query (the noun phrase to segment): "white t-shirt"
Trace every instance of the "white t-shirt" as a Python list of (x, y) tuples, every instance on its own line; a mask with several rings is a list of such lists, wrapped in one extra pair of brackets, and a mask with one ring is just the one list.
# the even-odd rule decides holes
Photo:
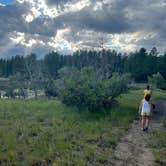
[(144, 98), (142, 105), (142, 110), (148, 112), (150, 112), (150, 107), (149, 102), (147, 102)]

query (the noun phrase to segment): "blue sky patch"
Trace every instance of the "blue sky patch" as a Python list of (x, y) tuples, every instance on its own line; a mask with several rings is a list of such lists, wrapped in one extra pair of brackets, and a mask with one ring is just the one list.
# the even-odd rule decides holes
[(0, 0), (0, 3), (5, 4), (11, 4), (15, 2), (15, 0)]

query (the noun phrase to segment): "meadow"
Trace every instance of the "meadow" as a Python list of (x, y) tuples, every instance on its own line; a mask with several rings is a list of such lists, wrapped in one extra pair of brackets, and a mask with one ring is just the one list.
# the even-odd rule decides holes
[[(122, 94), (112, 106), (112, 107), (104, 112), (90, 112), (86, 110), (81, 110), (63, 105), (60, 101), (56, 100), (11, 100), (0, 100), (0, 165), (19, 166), (27, 166), (31, 165), (35, 166), (54, 165), (52, 166), (61, 165), (101, 165), (111, 163), (111, 157), (118, 141), (128, 128), (133, 120), (138, 118), (137, 108), (142, 97), (142, 90), (132, 90), (125, 94)], [(166, 98), (166, 94), (160, 90), (153, 93), (154, 99), (159, 98)]]

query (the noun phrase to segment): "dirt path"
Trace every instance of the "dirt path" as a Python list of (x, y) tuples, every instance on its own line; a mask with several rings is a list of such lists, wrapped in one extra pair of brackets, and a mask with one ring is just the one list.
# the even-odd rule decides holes
[(163, 130), (162, 122), (161, 122), (163, 117), (166, 115), (166, 100), (157, 100), (156, 102), (156, 106), (157, 114), (156, 112), (153, 116), (152, 123), (151, 122), (152, 127), (148, 132), (144, 132), (140, 130), (140, 121), (134, 121), (127, 133), (120, 141), (117, 146), (115, 153), (113, 165), (118, 166), (156, 166), (157, 164), (154, 159), (152, 152), (152, 150), (149, 146), (148, 144), (149, 140), (153, 135), (153, 130)]

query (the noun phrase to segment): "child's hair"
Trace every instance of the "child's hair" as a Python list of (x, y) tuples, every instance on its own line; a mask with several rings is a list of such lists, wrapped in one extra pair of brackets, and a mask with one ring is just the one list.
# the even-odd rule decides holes
[(148, 91), (150, 88), (150, 86), (148, 84), (147, 87)]
[(145, 99), (146, 101), (150, 101), (151, 95), (149, 94), (148, 93), (145, 97)]

